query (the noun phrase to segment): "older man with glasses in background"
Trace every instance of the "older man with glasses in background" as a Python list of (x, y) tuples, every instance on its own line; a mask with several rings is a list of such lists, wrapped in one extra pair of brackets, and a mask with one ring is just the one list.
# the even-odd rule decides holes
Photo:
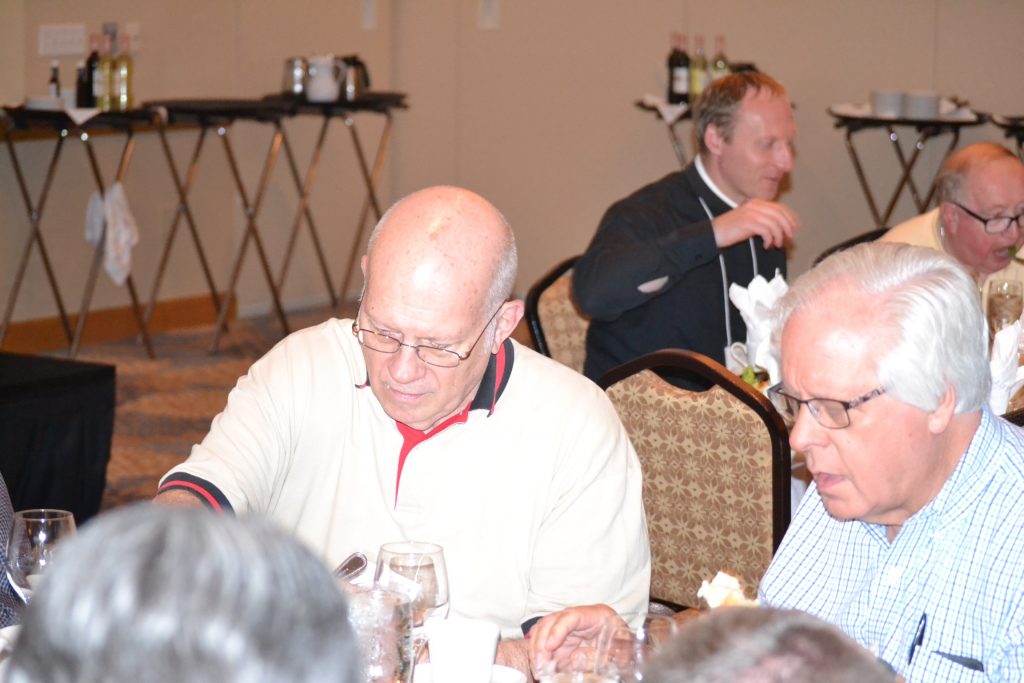
[(1024, 165), (1018, 157), (1000, 144), (985, 142), (970, 145), (953, 153), (944, 163), (936, 179), (937, 208), (894, 227), (883, 236), (882, 240), (930, 247), (948, 253), (959, 261), (973, 277), (981, 291), (983, 306), (987, 307), (989, 282), (1005, 279), (1024, 281), (1024, 261), (1016, 255), (1024, 241)]
[(781, 350), (781, 383), (767, 392), (781, 413), (792, 421), (790, 445), (804, 454), (814, 480), (759, 588), (762, 605), (802, 610), (837, 625), (910, 681), (1024, 681), (1024, 562), (1024, 432), (988, 411), (989, 380), (985, 323), (973, 280), (953, 259), (934, 250), (906, 245), (873, 243), (836, 254), (799, 279), (780, 304), (776, 328)]
[[(439, 187), (418, 191), (393, 206), (374, 230), (361, 266), (366, 284), (355, 320), (332, 320), (289, 336), (250, 369), (229, 396), (228, 404), (186, 462), (163, 477), (157, 501), (264, 514), (301, 537), (333, 566), (355, 550), (374, 557), (381, 543), (399, 540), (429, 541), (443, 546), (448, 568), (451, 613), (498, 622), (505, 638), (522, 637), (540, 616), (569, 605), (603, 601), (623, 611), (642, 609), (648, 598), (650, 563), (638, 459), (611, 403), (600, 389), (577, 373), (514, 342), (510, 336), (523, 315), (523, 302), (509, 299), (515, 281), (517, 260), (514, 236), (503, 216), (482, 197), (461, 188)], [(528, 671), (525, 643), (510, 640), (499, 647), (499, 661)]]

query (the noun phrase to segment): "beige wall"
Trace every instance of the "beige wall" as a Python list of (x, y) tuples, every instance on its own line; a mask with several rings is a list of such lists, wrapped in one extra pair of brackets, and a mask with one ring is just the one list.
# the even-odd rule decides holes
[[(141, 21), (143, 45), (136, 59), (138, 97), (256, 96), (279, 88), (283, 57), (314, 52), (359, 52), (369, 64), (375, 87), (408, 92), (411, 109), (397, 114), (396, 132), (380, 196), (385, 204), (414, 189), (439, 182), (471, 186), (496, 203), (515, 226), (521, 247), (520, 291), (558, 259), (584, 249), (604, 209), (612, 201), (677, 167), (663, 125), (632, 105), (644, 92), (662, 93), (669, 31), (725, 35), (730, 58), (753, 61), (786, 84), (797, 106), (798, 156), (787, 201), (804, 222), (791, 253), (791, 272), (802, 272), (823, 248), (873, 226), (841, 139), (825, 110), (830, 103), (864, 101), (872, 88), (929, 89), (969, 99), (976, 108), (1008, 114), (1024, 114), (1024, 94), (1016, 74), (1024, 60), (1018, 29), (1024, 25), (1024, 4), (1016, 0), (865, 0), (856, 3), (839, 0), (646, 0), (642, 2), (500, 0), (501, 28), (493, 32), (477, 28), (477, 0), (378, 0), (378, 26), (373, 32), (360, 29), (361, 2), (239, 0), (156, 2), (50, 0), (46, 3), (0, 0), (0, 53), (5, 56), (0, 98), (11, 103), (44, 90), (47, 60), (34, 55), (40, 22), (84, 22), (95, 30), (103, 20)], [(348, 133), (335, 121), (313, 195), (313, 210), (338, 278), (359, 211), (361, 192)], [(76, 302), (89, 256), (80, 240), (82, 211), (90, 189), (80, 143), (70, 140), (42, 226), (60, 265), (64, 295)], [(155, 139), (142, 135), (127, 186), (145, 240), (137, 251), (137, 277), (145, 293), (175, 205), (170, 179)], [(222, 151), (211, 139), (204, 154), (193, 206), (222, 286), (243, 225)], [(0, 294), (6, 297), (28, 228), (8, 157), (0, 157)], [(283, 158), (275, 170), (259, 223), (272, 252), (280, 254), (297, 199)], [(876, 189), (888, 191), (898, 175), (895, 159), (882, 134), (865, 132), (856, 141)], [(324, 293), (304, 234), (285, 294), (292, 307), (324, 299)], [(270, 137), (266, 126), (239, 123), (230, 132), (251, 193)], [(192, 247), (179, 235), (164, 296), (181, 296), (203, 292)], [(17, 320), (54, 314), (36, 255), (32, 257), (29, 286), (18, 299)], [(267, 291), (250, 253), (240, 291), (244, 311), (266, 310)], [(316, 132), (315, 120), (299, 119), (286, 124), (303, 170)], [(51, 142), (20, 146), (35, 194)], [(96, 142), (106, 169), (113, 169), (120, 143), (107, 138)], [(989, 125), (965, 131), (962, 142), (1002, 138), (1001, 131)], [(179, 166), (186, 160), (194, 135), (184, 131), (173, 136)], [(923, 185), (939, 160), (936, 146), (924, 154), (918, 178)], [(381, 129), (377, 117), (361, 117), (359, 132), (371, 144)], [(104, 281), (98, 305), (121, 305), (125, 296)], [(896, 221), (914, 213), (906, 198), (897, 206)], [(65, 60), (63, 70), (70, 81), (74, 60)]]

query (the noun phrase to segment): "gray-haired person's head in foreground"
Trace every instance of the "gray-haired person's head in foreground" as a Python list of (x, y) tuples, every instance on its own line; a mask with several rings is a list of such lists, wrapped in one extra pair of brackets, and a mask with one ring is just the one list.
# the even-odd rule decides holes
[(896, 675), (870, 653), (834, 626), (802, 612), (767, 608), (729, 607), (717, 609), (686, 624), (672, 641), (659, 654), (644, 679), (652, 683), (893, 683)]
[(260, 518), (219, 517), (205, 510), (143, 505), (110, 512), (95, 519), (59, 550), (58, 559), (45, 578), (26, 613), (7, 679), (8, 683), (172, 683), (356, 683), (359, 665), (356, 641), (347, 618), (346, 601), (327, 568), (299, 542)]

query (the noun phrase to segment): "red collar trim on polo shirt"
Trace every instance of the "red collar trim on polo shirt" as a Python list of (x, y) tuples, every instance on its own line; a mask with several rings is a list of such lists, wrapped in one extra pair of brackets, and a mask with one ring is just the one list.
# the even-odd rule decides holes
[(497, 353), (492, 355), (474, 399), (459, 413), (450, 417), (429, 431), (422, 432), (396, 420), (396, 425), (403, 438), (403, 444), (399, 454), (395, 484), (395, 502), (396, 506), (401, 477), (407, 457), (413, 448), (452, 425), (467, 422), (470, 411), (480, 409), (486, 409), (489, 415), (493, 413), (497, 403), (509, 380), (514, 360), (514, 350), (511, 340), (506, 339)]

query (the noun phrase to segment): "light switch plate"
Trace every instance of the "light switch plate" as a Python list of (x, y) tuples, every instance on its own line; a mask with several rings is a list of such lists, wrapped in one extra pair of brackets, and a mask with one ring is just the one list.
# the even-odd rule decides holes
[(86, 30), (84, 24), (40, 24), (38, 38), (38, 55), (45, 57), (70, 56), (84, 56), (87, 52)]
[(362, 30), (367, 31), (372, 31), (377, 29), (377, 0), (362, 0)]
[(499, 0), (479, 0), (478, 13), (478, 28), (484, 30), (497, 30), (500, 26), (500, 17)]

